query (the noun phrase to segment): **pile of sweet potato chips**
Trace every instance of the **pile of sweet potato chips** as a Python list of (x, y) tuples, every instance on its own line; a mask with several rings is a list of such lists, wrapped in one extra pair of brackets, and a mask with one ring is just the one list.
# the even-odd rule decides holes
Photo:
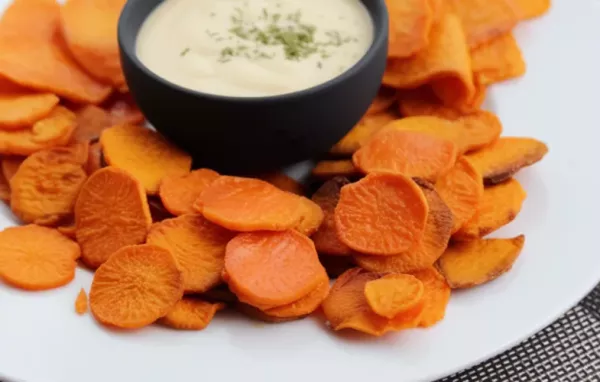
[[(142, 124), (144, 119), (132, 102), (120, 68), (116, 34), (117, 19), (125, 0), (67, 0), (63, 6), (51, 0), (15, 0), (0, 20), (0, 148), (1, 159), (0, 196), (24, 225), (0, 231), (0, 278), (5, 285), (28, 290), (47, 290), (71, 283), (78, 263), (95, 273), (89, 292), (89, 306), (96, 320), (108, 326), (133, 329), (156, 323), (177, 329), (198, 330), (205, 328), (217, 312), (227, 306), (256, 319), (277, 322), (299, 319), (320, 310), (332, 330), (351, 329), (374, 335), (420, 327), (429, 327), (443, 319), (452, 289), (473, 287), (491, 281), (511, 269), (525, 243), (524, 235), (500, 240), (484, 237), (514, 220), (527, 195), (512, 175), (542, 159), (547, 152), (546, 144), (529, 137), (502, 137), (502, 123), (492, 112), (481, 109), (489, 85), (525, 74), (525, 64), (511, 31), (520, 21), (543, 14), (549, 7), (548, 0), (387, 0), (390, 16), (389, 60), (381, 91), (361, 121), (312, 170), (319, 189), (308, 197), (305, 186), (280, 173), (264, 174), (256, 178), (229, 176), (204, 168), (192, 170), (191, 157)], [(75, 298), (75, 312), (85, 314), (89, 307), (84, 288)]]

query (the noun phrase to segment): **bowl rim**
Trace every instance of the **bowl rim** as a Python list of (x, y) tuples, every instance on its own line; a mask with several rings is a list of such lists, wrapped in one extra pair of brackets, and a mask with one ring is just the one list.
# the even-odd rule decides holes
[[(216, 101), (225, 101), (251, 104), (265, 102), (293, 101), (299, 99), (312, 96), (349, 79), (364, 69), (366, 65), (376, 58), (378, 52), (382, 47), (387, 50), (389, 26), (388, 12), (385, 0), (359, 0), (363, 3), (371, 1), (376, 5), (373, 10), (367, 9), (373, 25), (374, 33), (374, 38), (365, 54), (351, 67), (339, 75), (312, 87), (292, 92), (275, 95), (252, 97), (228, 96), (204, 92), (192, 89), (176, 84), (153, 72), (139, 59), (135, 51), (137, 38), (142, 25), (149, 15), (153, 12), (154, 8), (145, 16), (144, 20), (136, 32), (133, 45), (124, 43), (126, 38), (125, 31), (128, 27), (124, 25), (125, 19), (129, 17), (144, 0), (128, 0), (119, 16), (117, 34), (120, 51), (135, 65), (137, 70), (141, 70), (145, 75), (150, 77), (164, 86), (169, 87), (192, 96), (207, 98)], [(166, 0), (159, 0), (156, 6)], [(382, 20), (376, 24), (375, 19)]]

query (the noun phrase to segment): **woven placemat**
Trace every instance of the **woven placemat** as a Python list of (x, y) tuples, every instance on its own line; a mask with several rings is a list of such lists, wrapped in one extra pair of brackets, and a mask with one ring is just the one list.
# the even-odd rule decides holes
[(480, 364), (472, 368), (440, 380), (436, 382), (590, 382), (600, 381), (600, 284), (581, 302), (558, 320), (532, 337), (506, 352)]

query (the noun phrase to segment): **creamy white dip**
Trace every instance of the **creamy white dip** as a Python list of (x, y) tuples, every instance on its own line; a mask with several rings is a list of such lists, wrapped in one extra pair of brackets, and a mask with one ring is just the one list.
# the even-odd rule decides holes
[(144, 23), (137, 38), (136, 49), (139, 58), (150, 70), (167, 80), (181, 86), (203, 92), (227, 96), (254, 97), (284, 94), (312, 87), (332, 79), (352, 67), (366, 52), (372, 43), (374, 28), (369, 13), (360, 0), (165, 0), (150, 15)]

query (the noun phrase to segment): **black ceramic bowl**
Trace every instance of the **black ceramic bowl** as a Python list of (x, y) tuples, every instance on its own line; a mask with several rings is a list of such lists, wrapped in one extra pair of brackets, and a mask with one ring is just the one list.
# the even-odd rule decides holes
[(370, 13), (375, 27), (374, 40), (369, 50), (357, 64), (336, 78), (315, 87), (283, 95), (252, 98), (240, 98), (214, 95), (187, 89), (172, 83), (151, 72), (137, 57), (135, 46), (138, 33), (145, 19), (162, 0), (129, 0), (123, 10), (118, 25), (118, 37), (123, 69), (128, 86), (135, 101), (150, 123), (166, 137), (192, 155), (196, 167), (207, 167), (226, 173), (243, 173), (267, 171), (324, 154), (355, 125), (366, 111), (379, 89), (386, 63), (387, 52), (388, 18), (384, 0), (362, 0)]

